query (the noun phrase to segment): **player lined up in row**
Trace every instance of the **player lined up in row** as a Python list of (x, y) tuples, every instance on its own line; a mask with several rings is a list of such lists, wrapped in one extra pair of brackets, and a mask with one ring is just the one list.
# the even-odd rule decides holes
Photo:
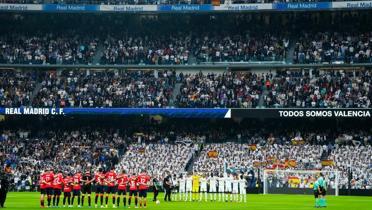
[(147, 192), (152, 185), (154, 188), (154, 201), (158, 202), (157, 195), (162, 185), (165, 189), (166, 197), (169, 201), (172, 193), (172, 200), (179, 201), (200, 201), (204, 200), (217, 201), (246, 202), (246, 180), (244, 174), (226, 174), (218, 176), (210, 175), (202, 175), (196, 174), (182, 175), (178, 178), (167, 176), (162, 183), (155, 178), (152, 180), (145, 170), (141, 170), (140, 174), (128, 174), (123, 170), (117, 174), (114, 167), (106, 173), (100, 169), (92, 175), (90, 171), (71, 173), (62, 173), (60, 170), (55, 173), (50, 169), (40, 174), (40, 190), (41, 194), (40, 201), (41, 208), (45, 207), (44, 201), (46, 195), (47, 203), (47, 207), (58, 207), (60, 202), (60, 198), (63, 191), (63, 199), (62, 203), (63, 207), (73, 207), (75, 202), (77, 207), (83, 207), (86, 198), (90, 208), (92, 206), (91, 193), (95, 191), (94, 207), (97, 208), (99, 203), (101, 208), (107, 208), (109, 203), (109, 197), (111, 196), (113, 209), (119, 207), (122, 200), (124, 207), (130, 208), (132, 203), (132, 197), (134, 200), (134, 207), (147, 208)]
[[(120, 173), (116, 173), (114, 168), (105, 173), (102, 169), (100, 169), (92, 175), (89, 170), (85, 171), (83, 175), (81, 172), (63, 174), (60, 170), (56, 174), (50, 169), (47, 170), (40, 175), (40, 190), (41, 194), (40, 201), (41, 208), (45, 207), (44, 202), (46, 194), (47, 198), (47, 207), (55, 207), (59, 206), (60, 197), (63, 191), (63, 207), (66, 207), (66, 202), (69, 208), (74, 206), (75, 199), (77, 199), (77, 207), (82, 207), (86, 197), (88, 202), (88, 206), (91, 207), (91, 198), (92, 190), (95, 189), (95, 197), (94, 202), (95, 208), (98, 208), (98, 200), (100, 199), (100, 208), (108, 207), (110, 194), (112, 199), (112, 208), (118, 208), (122, 199), (124, 206), (130, 208), (132, 199), (133, 197), (135, 206), (138, 209), (138, 203), (140, 208), (147, 208), (147, 191), (151, 185), (150, 181), (150, 177), (145, 170), (141, 170), (141, 173), (128, 175), (124, 170)], [(127, 190), (129, 186), (129, 195), (127, 198)]]
[(220, 176), (216, 176), (212, 173), (213, 174), (198, 174), (194, 173), (194, 174), (185, 175), (181, 175), (178, 179), (174, 177), (176, 176), (166, 178), (165, 180), (170, 180), (171, 187), (173, 196), (173, 200), (190, 201), (202, 201), (204, 197), (204, 201), (225, 201), (246, 202), (246, 188), (247, 184), (246, 178), (244, 174), (221, 174)]

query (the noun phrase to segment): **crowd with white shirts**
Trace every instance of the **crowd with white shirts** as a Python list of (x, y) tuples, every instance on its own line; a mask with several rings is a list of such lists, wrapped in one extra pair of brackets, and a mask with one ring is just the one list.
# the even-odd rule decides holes
[(335, 150), (334, 148), (329, 156), (329, 159), (333, 160), (336, 165), (331, 167), (340, 171), (340, 185), (344, 188), (348, 188), (348, 182), (347, 182), (350, 171), (351, 173), (351, 189), (372, 189), (372, 145), (360, 145), (356, 146), (350, 145), (336, 145)]
[[(279, 165), (284, 165), (286, 161), (295, 160), (297, 169), (312, 169), (321, 168), (320, 159), (323, 151), (323, 147), (319, 145), (301, 145), (297, 146), (287, 145), (280, 145), (276, 144), (263, 146), (246, 144), (232, 143), (226, 143), (222, 144), (206, 144), (199, 158), (194, 165), (196, 171), (205, 172), (214, 172), (219, 174), (223, 172), (226, 167), (232, 170), (241, 171), (246, 171), (255, 168), (255, 163), (260, 164), (259, 167), (282, 167)], [(214, 151), (218, 152), (216, 157), (211, 156), (210, 152)]]
[[(372, 189), (372, 184), (371, 180), (372, 162), (371, 145), (343, 145), (335, 144), (331, 149), (325, 145), (311, 145), (307, 144), (301, 145), (280, 145), (276, 144), (263, 146), (246, 144), (232, 143), (225, 143), (223, 144), (209, 144), (205, 145), (199, 157), (194, 164), (194, 171), (202, 173), (210, 173), (221, 174), (228, 170), (232, 173), (246, 172), (252, 169), (257, 175), (259, 168), (261, 171), (260, 178), (263, 179), (263, 173), (262, 169), (301, 170), (338, 170), (340, 175), (339, 180), (339, 188), (348, 189), (348, 179), (349, 169), (352, 173), (351, 185), (352, 189)], [(335, 173), (329, 173), (332, 189), (335, 185)], [(322, 165), (322, 160), (333, 161), (332, 165)], [(303, 185), (299, 185), (296, 187), (304, 187), (306, 183), (302, 182)], [(281, 180), (280, 186), (283, 186), (285, 180)], [(308, 176), (308, 174), (302, 175), (300, 176)]]
[(177, 144), (159, 144), (161, 143), (139, 144), (138, 143), (129, 145), (126, 152), (122, 157), (120, 161), (116, 166), (116, 168), (122, 170), (122, 169), (126, 170), (128, 174), (137, 173), (143, 169), (147, 170), (147, 171), (151, 177), (156, 177), (162, 179), (168, 174), (179, 174), (185, 172), (186, 166), (191, 159), (195, 152), (195, 148), (191, 145), (181, 143)]

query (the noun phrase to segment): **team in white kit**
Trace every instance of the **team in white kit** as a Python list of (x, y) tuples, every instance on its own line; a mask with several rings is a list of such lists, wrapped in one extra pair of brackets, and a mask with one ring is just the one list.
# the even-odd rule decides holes
[(175, 201), (203, 201), (234, 202), (246, 202), (246, 180), (243, 174), (237, 175), (238, 174), (233, 175), (233, 174), (228, 175), (226, 174), (218, 176), (214, 176), (213, 174), (208, 175), (204, 174), (205, 175), (193, 174), (195, 175), (188, 174), (190, 175), (182, 175), (178, 178), (174, 176), (172, 178), (173, 189), (172, 198)]

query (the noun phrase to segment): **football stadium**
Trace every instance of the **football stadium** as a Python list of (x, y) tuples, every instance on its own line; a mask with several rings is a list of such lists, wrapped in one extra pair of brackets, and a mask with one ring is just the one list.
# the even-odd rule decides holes
[(372, 0), (336, 0), (0, 0), (0, 209), (33, 210), (44, 208), (77, 209), (116, 209), (145, 208), (157, 210), (244, 210), (306, 210), (319, 208), (333, 210), (372, 210)]

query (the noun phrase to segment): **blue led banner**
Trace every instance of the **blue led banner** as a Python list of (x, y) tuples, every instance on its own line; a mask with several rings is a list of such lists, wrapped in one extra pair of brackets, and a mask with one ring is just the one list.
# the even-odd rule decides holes
[(293, 3), (275, 3), (271, 4), (267, 3), (263, 4), (222, 4), (219, 6), (215, 6), (208, 4), (194, 4), (186, 5), (188, 4), (178, 5), (90, 5), (68, 4), (10, 4), (0, 3), (0, 11), (31, 11), (54, 12), (124, 12), (131, 13), (135, 12), (139, 13), (144, 12), (210, 12), (226, 11), (228, 12), (245, 11), (286, 11), (309, 10), (323, 10), (342, 9), (347, 10), (354, 9), (372, 9), (372, 1), (346, 1), (344, 2), (315, 2)]
[(337, 109), (327, 108), (273, 108), (261, 109), (249, 108), (245, 109), (239, 108), (161, 108), (42, 108), (22, 107), (20, 108), (0, 108), (0, 115), (22, 116), (23, 115), (50, 115), (69, 116), (82, 115), (80, 116), (89, 115), (98, 115), (105, 116), (110, 115), (127, 116), (156, 115), (177, 118), (357, 118), (372, 119), (372, 109), (344, 108)]
[(307, 2), (305, 3), (279, 3), (273, 4), (273, 9), (276, 10), (286, 10), (284, 11), (293, 10), (314, 10), (331, 9), (332, 7), (332, 6), (331, 2), (325, 2), (315, 3)]
[(178, 108), (40, 108), (22, 107), (20, 108), (0, 108), (0, 114), (7, 115), (72, 115), (160, 115), (169, 117), (192, 118), (229, 118), (230, 110), (225, 108), (219, 109), (208, 108), (204, 109)]
[(184, 4), (186, 5), (159, 5), (158, 7), (158, 11), (177, 11), (181, 12), (188, 11), (213, 11), (213, 9), (214, 9), (212, 5), (190, 5)]
[(44, 4), (42, 8), (44, 10), (42, 11), (51, 12), (61, 12), (59, 11), (68, 12), (92, 12), (99, 11), (99, 5), (86, 5), (68, 4)]

